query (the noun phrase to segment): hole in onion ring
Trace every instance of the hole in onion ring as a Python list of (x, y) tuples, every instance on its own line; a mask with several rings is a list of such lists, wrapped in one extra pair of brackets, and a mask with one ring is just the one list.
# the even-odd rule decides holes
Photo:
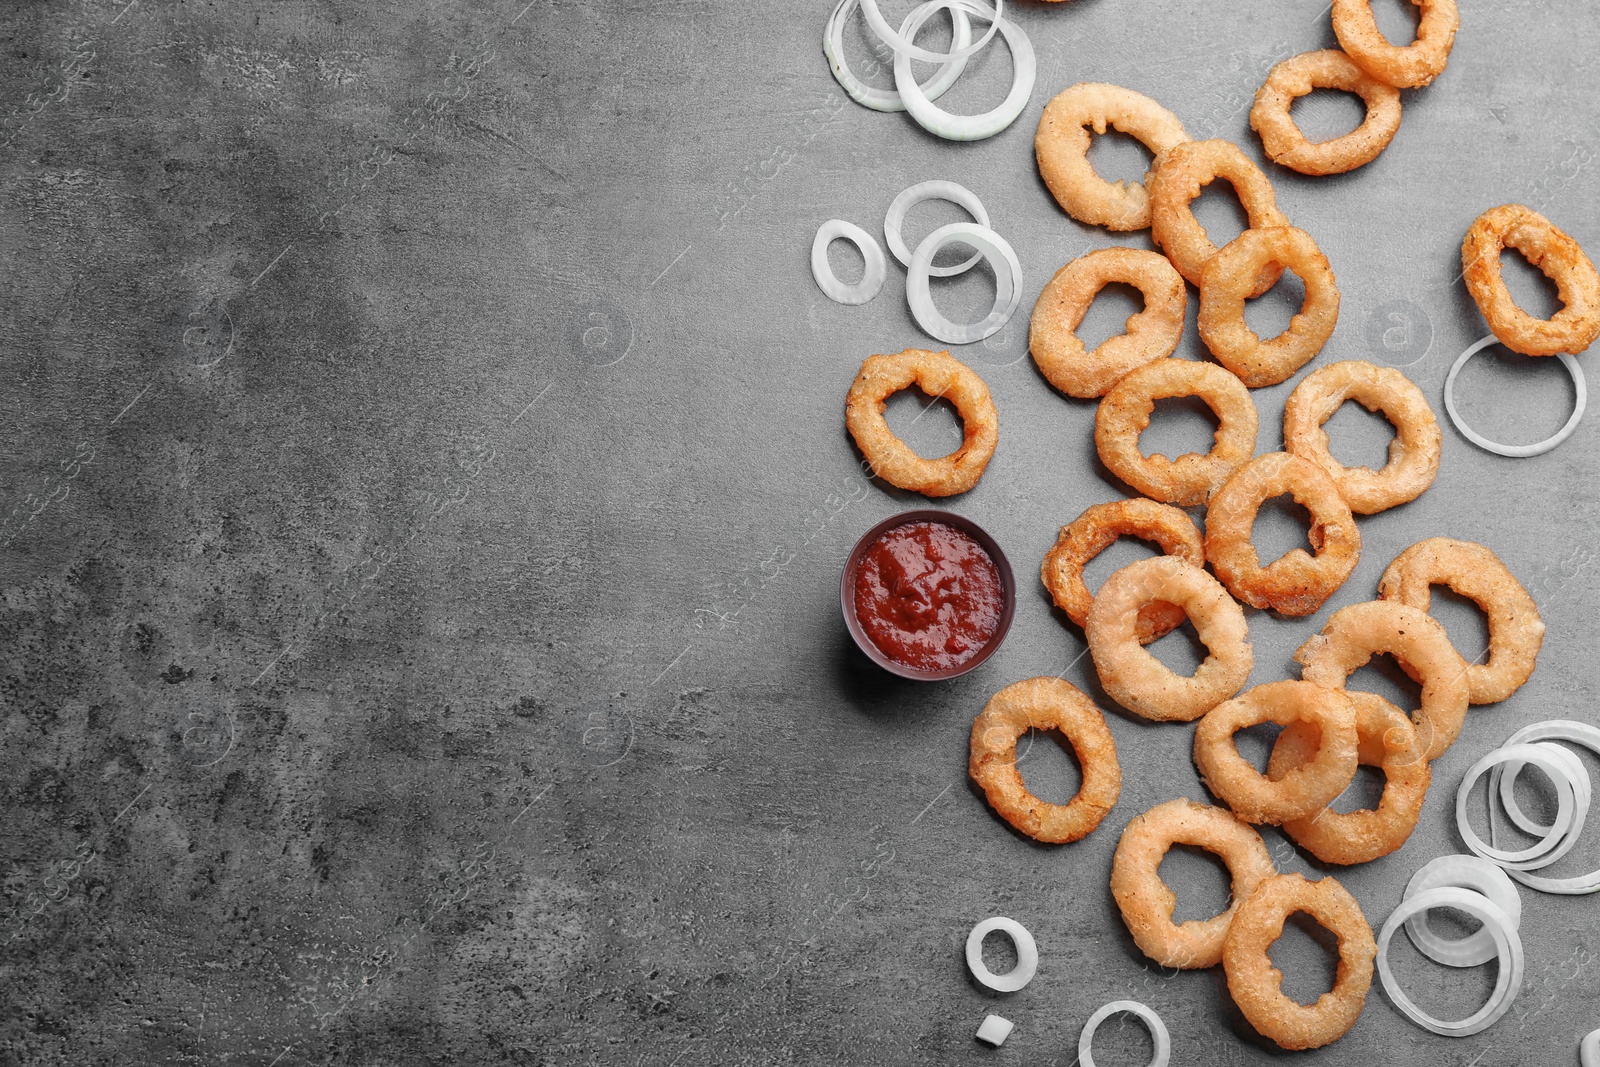
[(1018, 964), (1018, 957), (1016, 947), (1011, 937), (1003, 930), (995, 929), (986, 934), (982, 943), (982, 956), (985, 966), (994, 975), (1006, 975), (1015, 970)]
[(1120, 282), (1109, 282), (1095, 295), (1075, 333), (1086, 349), (1092, 352), (1108, 339), (1126, 333), (1128, 318), (1143, 311), (1146, 305), (1142, 292), (1134, 286)]
[(1408, 46), (1416, 40), (1420, 24), (1420, 8), (1411, 0), (1372, 0), (1370, 7), (1379, 30), (1388, 42), (1398, 47)]
[(1363, 123), (1367, 114), (1366, 105), (1356, 93), (1335, 89), (1318, 88), (1305, 95), (1295, 98), (1290, 104), (1290, 116), (1309, 142), (1316, 144), (1334, 140), (1353, 131)]
[(1105, 134), (1093, 133), (1086, 157), (1095, 172), (1107, 182), (1114, 184), (1121, 181), (1131, 184), (1142, 183), (1154, 160), (1154, 153), (1141, 141), (1108, 125)]
[(1191, 213), (1205, 231), (1209, 240), (1219, 249), (1233, 240), (1249, 226), (1249, 218), (1233, 186), (1227, 178), (1220, 177), (1201, 188), (1200, 195), (1190, 203)]
[(1268, 950), (1268, 957), (1283, 974), (1282, 991), (1288, 998), (1306, 1006), (1314, 1004), (1320, 996), (1333, 990), (1338, 956), (1338, 938), (1307, 913), (1296, 911), (1285, 921), (1282, 934)]
[(1490, 634), (1487, 615), (1474, 601), (1441, 584), (1432, 584), (1430, 588), (1430, 602), (1429, 611), (1443, 626), (1457, 652), (1469, 663), (1483, 664), (1489, 657)]
[[(1513, 783), (1513, 792), (1517, 805), (1527, 817), (1542, 825), (1549, 825), (1557, 817), (1558, 799), (1556, 789), (1549, 779), (1538, 773), (1524, 773), (1518, 775)], [(1497, 819), (1497, 826), (1504, 834), (1503, 848), (1513, 849), (1529, 847), (1537, 838), (1533, 835), (1524, 834), (1508, 822), (1501, 824)]]
[(1278, 724), (1268, 721), (1248, 726), (1234, 733), (1233, 740), (1236, 748), (1242, 758), (1262, 774), (1266, 774), (1271, 752), (1282, 729)]
[(1313, 523), (1311, 512), (1286, 493), (1265, 500), (1258, 510), (1251, 537), (1262, 567), (1266, 567), (1292, 550), (1297, 548), (1314, 555), (1316, 548), (1310, 533)]
[[(1014, 78), (1013, 57), (1003, 41), (997, 39), (969, 58), (960, 78), (938, 101), (938, 108), (957, 115), (975, 115), (987, 112), (1006, 98)], [(950, 18), (941, 12), (937, 37), (919, 30), (916, 36), (916, 45), (935, 51), (949, 51), (951, 38)], [(926, 80), (937, 67), (912, 59), (913, 70), (919, 80)], [(987, 28), (981, 20), (974, 23), (974, 40)], [(930, 132), (927, 137), (937, 139)]]
[(1139, 435), (1138, 448), (1146, 456), (1162, 455), (1172, 459), (1188, 454), (1206, 454), (1215, 446), (1215, 433), (1221, 421), (1208, 404), (1198, 396), (1158, 398), (1154, 404), (1149, 426)]
[(1145, 646), (1145, 650), (1171, 671), (1182, 677), (1192, 677), (1210, 653), (1190, 621), (1186, 617), (1181, 625), (1167, 634)]
[(1095, 1032), (1093, 1040), (1093, 1056), (1095, 1067), (1146, 1067), (1154, 1061), (1156, 1046), (1154, 1037), (1140, 1019), (1131, 1012), (1118, 1012), (1104, 1020)]
[[(1576, 402), (1576, 385), (1557, 359), (1517, 354), (1497, 343), (1489, 345), (1461, 368), (1453, 389), (1456, 408), (1470, 427), (1490, 440), (1516, 445), (1543, 441), (1558, 432), (1568, 420)], [(1504, 402), (1507, 395), (1518, 397), (1515, 406)]]
[(964, 427), (959, 414), (953, 404), (943, 398), (931, 397), (915, 384), (890, 396), (885, 403), (885, 418), (892, 432), (923, 458), (936, 458), (949, 455), (961, 448), (964, 438)]
[(1030, 728), (1017, 741), (1016, 763), (1028, 792), (1047, 803), (1065, 805), (1075, 798), (1082, 787), (1082, 771), (1071, 743), (1061, 731)]
[(1502, 279), (1516, 304), (1535, 319), (1550, 319), (1564, 307), (1555, 282), (1526, 259), (1519, 249), (1506, 246), (1500, 252), (1500, 266)]
[(864, 254), (852, 241), (837, 237), (829, 243), (827, 250), (828, 261), (835, 278), (845, 287), (854, 286), (862, 280), (866, 270), (866, 262)]
[(1371, 660), (1350, 674), (1346, 681), (1345, 689), (1374, 693), (1403, 710), (1419, 708), (1422, 703), (1422, 687), (1409, 677), (1393, 656), (1387, 653), (1374, 654)]
[[(1456, 1020), (1468, 1018), (1485, 1004), (1493, 994), (1498, 976), (1499, 964), (1498, 959), (1475, 967), (1443, 967), (1417, 950), (1407, 936), (1391, 939), (1388, 950), (1388, 961), (1400, 986), (1420, 1009), (1437, 1018)], [(1442, 937), (1453, 939), (1463, 938), (1480, 927), (1479, 921), (1454, 908), (1440, 907), (1426, 912), (1427, 924)]]
[(1291, 269), (1285, 268), (1278, 282), (1262, 296), (1246, 298), (1244, 316), (1246, 324), (1263, 340), (1273, 339), (1287, 331), (1294, 316), (1299, 313), (1305, 301), (1305, 289), (1303, 281)]
[[(984, 319), (994, 307), (997, 281), (992, 264), (985, 258), (972, 268), (956, 276), (930, 278), (929, 289), (936, 306), (952, 323), (975, 323)], [(939, 251), (949, 254), (951, 264), (962, 262), (974, 253), (972, 246), (954, 240)]]
[(1120, 537), (1086, 564), (1083, 569), (1084, 583), (1092, 593), (1098, 590), (1103, 581), (1117, 571), (1134, 562), (1164, 554), (1156, 543), (1125, 535)]
[(1389, 448), (1396, 435), (1394, 426), (1382, 413), (1369, 411), (1360, 402), (1346, 401), (1322, 426), (1329, 440), (1329, 451), (1338, 463), (1347, 468), (1367, 467), (1375, 471), (1381, 470), (1389, 461)]
[(1205, 849), (1182, 844), (1174, 844), (1167, 852), (1158, 868), (1159, 879), (1176, 895), (1177, 901), (1172, 918), (1174, 925), (1194, 920), (1203, 922), (1224, 912), (1231, 904), (1231, 874), (1226, 864), (1220, 857)]
[(1328, 807), (1336, 813), (1377, 810), (1388, 779), (1381, 768), (1359, 764), (1350, 784)]

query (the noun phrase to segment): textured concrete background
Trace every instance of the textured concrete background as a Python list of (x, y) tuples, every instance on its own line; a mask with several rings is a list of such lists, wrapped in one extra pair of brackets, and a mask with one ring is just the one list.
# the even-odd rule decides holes
[[(1039, 85), (1020, 121), (990, 141), (954, 146), (842, 98), (820, 53), (825, 1), (749, 7), (705, 2), (28, 0), (0, 10), (0, 276), (8, 327), (0, 344), (0, 677), (4, 699), (0, 1060), (16, 1064), (1072, 1063), (1082, 1022), (1108, 999), (1144, 999), (1167, 1018), (1178, 1063), (1266, 1063), (1278, 1057), (1232, 1009), (1218, 972), (1159, 972), (1132, 947), (1105, 889), (1112, 849), (1125, 821), (1165, 798), (1204, 795), (1189, 760), (1190, 731), (1109, 712), (1127, 784), (1101, 830), (1072, 847), (1038, 847), (995, 819), (964, 777), (969, 722), (992, 691), (1031, 674), (1059, 673), (1098, 696), (1081, 634), (1055, 614), (1033, 575), (1059, 524), (1124, 490), (1093, 459), (1092, 405), (1056, 395), (1026, 360), (1026, 311), (1053, 270), (1090, 248), (1149, 239), (1090, 230), (1061, 215), (1037, 179), (1030, 146), (1040, 107), (1068, 83), (1110, 80), (1157, 96), (1198, 136), (1227, 136), (1260, 158), (1245, 121), (1251, 95), (1276, 59), (1334, 42), (1321, 0), (1174, 6), (1094, 0), (1016, 10), (1040, 57)], [(838, 567), (864, 528), (919, 500), (861, 479), (842, 421), (842, 396), (864, 355), (930, 343), (908, 319), (900, 269), (866, 307), (832, 305), (809, 280), (810, 235), (834, 215), (875, 230), (896, 191), (935, 176), (972, 187), (1024, 263), (1024, 305), (1005, 332), (956, 353), (986, 378), (1002, 413), (1001, 447), (980, 486), (947, 505), (986, 524), (1013, 557), (1023, 592), (1011, 638), (987, 666), (951, 684), (899, 683), (854, 652), (838, 616)], [(1270, 168), (1281, 205), (1328, 253), (1344, 294), (1339, 328), (1320, 361), (1361, 356), (1404, 367), (1437, 405), (1448, 363), (1485, 329), (1457, 277), (1464, 227), (1491, 204), (1525, 201), (1599, 251), (1595, 18), (1590, 4), (1471, 4), (1446, 75), (1406, 98), (1403, 129), (1377, 162), (1343, 178), (1311, 179)], [(1592, 418), (1555, 454), (1523, 462), (1480, 453), (1447, 425), (1441, 478), (1417, 503), (1364, 520), (1362, 565), (1321, 615), (1302, 621), (1250, 613), (1258, 682), (1295, 675), (1290, 653), (1337, 606), (1370, 598), (1386, 562), (1416, 539), (1444, 533), (1490, 544), (1534, 592), (1550, 628), (1536, 676), (1506, 704), (1473, 710), (1463, 740), (1441, 759), (1419, 830), (1399, 854), (1338, 874), (1378, 925), (1415, 867), (1458, 844), (1449, 809), (1463, 769), (1522, 723), (1556, 715), (1593, 719), (1598, 425)], [(1353, 1032), (1307, 1062), (1574, 1063), (1600, 987), (1593, 899), (1526, 895), (1527, 983), (1511, 1014), (1483, 1035), (1453, 1042), (1411, 1027), (1376, 990)], [(1533, 441), (1564, 422), (1573, 392), (1559, 365), (1498, 355), (1477, 359), (1460, 379), (1463, 409), (1486, 434)], [(999, 998), (970, 981), (959, 953), (970, 925), (996, 912), (1029, 925), (1043, 953), (1033, 985)], [(1445, 973), (1400, 944), (1396, 965), (1432, 1010), (1466, 1016), (1490, 987), (1493, 968)], [(1222, 905), (1223, 879), (1205, 860), (1177, 854), (1165, 865), (1185, 918)], [(1292, 926), (1274, 954), (1304, 998), (1332, 973), (1313, 935)], [(976, 60), (948, 103), (971, 112), (998, 101), (1010, 68), (998, 47)], [(906, 395), (890, 421), (925, 452), (949, 447), (956, 421)], [(1346, 460), (1381, 459), (1384, 424), (1346, 409), (1331, 424)], [(1075, 789), (1073, 764), (1046, 742), (1026, 750), (1030, 785), (1061, 800)], [(1204, 442), (1204, 418), (1176, 405), (1144, 439), (1147, 449)], [(982, 270), (935, 288), (950, 315), (979, 312), (993, 291)], [(1149, 1040), (1112, 1022), (1096, 1044), (1102, 1065), (1144, 1063)], [(1355, 108), (1318, 94), (1295, 111), (1324, 135), (1354, 124)], [(1446, 601), (1437, 610), (1470, 656), (1484, 632), (1472, 610)], [(1302, 536), (1288, 508), (1264, 515), (1258, 540), (1278, 552)], [(1285, 386), (1258, 391), (1263, 451), (1276, 447)], [(1143, 157), (1110, 137), (1094, 153), (1108, 173), (1137, 176)], [(998, 1053), (971, 1038), (991, 1009), (1019, 1024)], [(1251, 322), (1287, 321), (1289, 284), (1251, 307)], [(1130, 302), (1108, 293), (1085, 329), (1110, 334)], [(1239, 226), (1221, 191), (1199, 207), (1216, 234)], [(1269, 829), (1282, 870), (1319, 869)], [(1366, 670), (1355, 682), (1403, 696), (1393, 673)], [(1551, 299), (1525, 271), (1514, 282), (1531, 307)], [(912, 214), (912, 241), (942, 218), (937, 204)], [(1594, 867), (1600, 848), (1586, 840), (1563, 871)], [(1138, 552), (1120, 546), (1090, 572), (1097, 578)], [(1400, 3), (1386, 0), (1383, 25), (1407, 33)], [(1156, 646), (1175, 663), (1192, 654), (1176, 636)], [(1179, 355), (1204, 356), (1191, 322)]]

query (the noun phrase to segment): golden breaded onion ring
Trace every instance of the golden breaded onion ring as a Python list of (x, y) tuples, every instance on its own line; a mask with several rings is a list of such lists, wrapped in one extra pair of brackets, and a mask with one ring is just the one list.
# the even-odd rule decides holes
[[(1422, 391), (1397, 369), (1379, 367), (1367, 361), (1343, 361), (1319, 368), (1296, 385), (1284, 408), (1284, 438), (1286, 451), (1315, 463), (1331, 478), (1353, 513), (1372, 514), (1417, 498), (1435, 481), (1440, 461), (1443, 434)], [(1390, 443), (1388, 463), (1377, 472), (1368, 467), (1345, 468), (1332, 456), (1323, 424), (1348, 400), (1358, 401), (1369, 411), (1381, 411), (1397, 430)]]
[[(1260, 455), (1234, 473), (1212, 498), (1207, 511), (1205, 541), (1207, 558), (1227, 591), (1248, 605), (1293, 616), (1311, 615), (1346, 581), (1360, 557), (1361, 536), (1350, 510), (1333, 481), (1315, 463), (1281, 451)], [(1313, 521), (1307, 536), (1315, 551), (1314, 556), (1297, 547), (1264, 567), (1250, 536), (1261, 503), (1286, 493), (1310, 512)]]
[[(1058, 677), (1036, 677), (1008, 685), (992, 697), (974, 721), (970, 741), (969, 775), (982, 787), (993, 810), (1019, 831), (1037, 840), (1052, 843), (1074, 842), (1094, 830), (1118, 799), (1122, 782), (1114, 740), (1099, 708), (1080, 690)], [(1049, 804), (1028, 791), (1016, 766), (1016, 740), (1028, 729), (1056, 730), (1071, 744), (1081, 768), (1082, 782), (1078, 794), (1066, 805)]]
[[(1211, 709), (1196, 727), (1192, 756), (1204, 784), (1242, 820), (1252, 823), (1281, 823), (1317, 813), (1350, 786), (1357, 764), (1356, 707), (1343, 691), (1292, 680), (1260, 685)], [(1284, 727), (1305, 726), (1315, 731), (1319, 742), (1308, 759), (1275, 778), (1263, 775), (1238, 752), (1233, 737), (1238, 731), (1270, 721)]]
[(1091, 143), (1090, 131), (1103, 135), (1109, 127), (1139, 140), (1155, 155), (1189, 139), (1180, 121), (1159, 103), (1132, 90), (1103, 83), (1079, 83), (1057, 94), (1043, 109), (1035, 139), (1035, 151), (1040, 174), (1060, 206), (1076, 220), (1116, 231), (1137, 231), (1150, 226), (1149, 197), (1144, 184), (1106, 181), (1095, 172), (1086, 155)]
[[(1093, 505), (1060, 531), (1057, 542), (1044, 557), (1040, 576), (1057, 606), (1078, 626), (1084, 627), (1093, 598), (1082, 576), (1086, 564), (1121, 536), (1130, 536), (1157, 543), (1166, 555), (1179, 557), (1199, 568), (1205, 565), (1201, 534), (1183, 510), (1140, 497)], [(1186, 616), (1180, 607), (1159, 601), (1150, 603), (1140, 610), (1135, 631), (1140, 644), (1147, 644), (1181, 625)]]
[[(1236, 377), (1215, 364), (1171, 358), (1140, 366), (1123, 377), (1103, 397), (1095, 417), (1095, 441), (1100, 458), (1112, 473), (1140, 492), (1156, 500), (1181, 506), (1203, 505), (1231, 475), (1249, 461), (1254, 452), (1259, 419), (1253, 399)], [(1139, 448), (1139, 436), (1148, 428), (1156, 400), (1191, 396), (1199, 397), (1219, 418), (1212, 449), (1205, 454), (1189, 453), (1170, 459), (1160, 454), (1146, 456)]]
[[(1600, 334), (1600, 274), (1576, 241), (1538, 212), (1519, 204), (1507, 204), (1487, 210), (1472, 223), (1462, 243), (1463, 274), (1466, 285), (1492, 333), (1510, 350), (1529, 356), (1582, 353)], [(1500, 254), (1505, 247), (1515, 248), (1556, 285), (1563, 308), (1548, 320), (1534, 318), (1516, 304), (1501, 275)]]
[(1455, 0), (1411, 0), (1422, 11), (1416, 37), (1411, 44), (1402, 47), (1391, 44), (1379, 28), (1371, 8), (1371, 0), (1332, 0), (1332, 25), (1341, 48), (1354, 62), (1371, 76), (1397, 88), (1416, 88), (1430, 84), (1446, 67), (1460, 19)]
[[(1375, 159), (1392, 140), (1401, 123), (1401, 102), (1399, 90), (1367, 74), (1342, 51), (1330, 49), (1296, 55), (1275, 65), (1257, 94), (1249, 116), (1251, 127), (1261, 136), (1264, 152), (1275, 162), (1307, 175), (1325, 175), (1349, 172)], [(1340, 90), (1358, 95), (1367, 109), (1362, 123), (1351, 132), (1324, 142), (1310, 142), (1289, 112), (1294, 100), (1318, 89)]]
[[(1299, 1050), (1324, 1046), (1349, 1032), (1363, 1009), (1373, 974), (1376, 945), (1372, 930), (1354, 897), (1331, 876), (1312, 883), (1297, 873), (1266, 878), (1239, 907), (1225, 940), (1223, 960), (1229, 992), (1243, 1015), (1257, 1031), (1286, 1049)], [(1337, 937), (1339, 958), (1334, 987), (1311, 1005), (1301, 1005), (1281, 992), (1282, 975), (1269, 959), (1268, 950), (1281, 935), (1286, 919), (1295, 912), (1305, 912)]]
[[(1192, 721), (1237, 693), (1247, 680), (1254, 661), (1243, 611), (1211, 574), (1177, 557), (1165, 556), (1139, 561), (1116, 572), (1103, 583), (1091, 605), (1084, 631), (1104, 691), (1128, 711), (1154, 721)], [(1209, 654), (1191, 677), (1178, 676), (1138, 643), (1139, 618), (1145, 606), (1158, 601), (1176, 605), (1185, 612)]]
[[(1073, 397), (1086, 398), (1103, 396), (1121, 377), (1137, 367), (1172, 355), (1182, 335), (1188, 295), (1183, 279), (1164, 256), (1147, 250), (1111, 247), (1094, 250), (1062, 267), (1045, 286), (1035, 306), (1030, 323), (1030, 355), (1052, 386)], [(1134, 286), (1143, 295), (1145, 307), (1127, 318), (1124, 333), (1107, 339), (1090, 352), (1075, 333), (1095, 296), (1113, 281)]]
[[(1241, 902), (1277, 870), (1258, 832), (1223, 808), (1201, 804), (1182, 798), (1167, 801), (1132, 819), (1122, 833), (1114, 856), (1110, 887), (1129, 932), (1145, 955), (1163, 967), (1189, 969), (1211, 967), (1221, 962), (1226, 933)], [(1211, 919), (1173, 923), (1176, 897), (1159, 875), (1160, 863), (1174, 844), (1201, 848), (1219, 857), (1228, 868), (1231, 881), (1229, 907)]]
[[(900, 488), (937, 498), (966, 492), (976, 485), (994, 452), (998, 437), (998, 413), (985, 383), (976, 373), (946, 352), (907, 349), (894, 355), (869, 355), (850, 388), (846, 402), (846, 426), (876, 475)], [(929, 395), (949, 400), (960, 414), (964, 428), (964, 442), (953, 454), (932, 460), (920, 456), (894, 434), (883, 417), (887, 397), (914, 384)]]
[(1393, 656), (1407, 673), (1421, 685), (1421, 706), (1410, 714), (1425, 759), (1431, 761), (1443, 753), (1459, 735), (1467, 712), (1469, 690), (1462, 661), (1439, 622), (1423, 611), (1395, 601), (1374, 601), (1348, 605), (1331, 615), (1320, 634), (1311, 636), (1294, 654), (1305, 680), (1329, 687), (1344, 688), (1349, 675), (1382, 652)]
[(1488, 618), (1489, 656), (1487, 663), (1466, 662), (1465, 669), (1469, 703), (1491, 703), (1506, 699), (1531, 677), (1545, 631), (1536, 603), (1518, 580), (1492, 551), (1483, 545), (1436, 536), (1410, 546), (1391, 563), (1379, 581), (1379, 599), (1400, 602), (1426, 613), (1431, 603), (1431, 585), (1440, 584), (1475, 602)]
[[(1192, 212), (1190, 205), (1206, 186), (1220, 176), (1229, 182), (1246, 212), (1250, 228), (1289, 225), (1289, 220), (1277, 207), (1272, 186), (1267, 176), (1230, 141), (1215, 140), (1182, 142), (1158, 155), (1147, 178), (1150, 200), (1152, 238), (1187, 281), (1199, 286), (1202, 268), (1218, 250)], [(1281, 268), (1269, 265), (1251, 292), (1252, 296), (1266, 292), (1279, 279)]]
[[(1292, 226), (1249, 228), (1213, 256), (1201, 271), (1198, 331), (1212, 354), (1248, 387), (1257, 388), (1282, 383), (1319, 353), (1335, 328), (1341, 298), (1329, 263), (1309, 234)], [(1271, 340), (1262, 340), (1248, 325), (1244, 317), (1245, 300), (1253, 295), (1253, 286), (1264, 270), (1290, 268), (1305, 283), (1302, 308), (1292, 317), (1288, 329)]]

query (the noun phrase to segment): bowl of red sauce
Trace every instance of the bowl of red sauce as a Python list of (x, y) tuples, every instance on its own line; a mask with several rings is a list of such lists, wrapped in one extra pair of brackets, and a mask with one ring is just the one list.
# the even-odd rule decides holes
[(860, 538), (844, 566), (841, 583), (841, 604), (846, 625), (861, 651), (885, 670), (901, 677), (917, 680), (945, 680), (965, 674), (983, 663), (998, 649), (1010, 627), (1015, 610), (1016, 588), (1010, 564), (997, 542), (977, 524), (959, 514), (923, 508), (895, 515), (875, 525)]

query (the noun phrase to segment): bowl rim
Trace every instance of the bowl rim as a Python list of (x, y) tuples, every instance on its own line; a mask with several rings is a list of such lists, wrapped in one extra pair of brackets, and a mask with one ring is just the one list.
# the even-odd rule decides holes
[[(1008, 558), (994, 537), (973, 519), (941, 509), (917, 508), (892, 515), (875, 524), (856, 541), (844, 564), (840, 582), (841, 608), (846, 626), (856, 644), (869, 659), (891, 674), (914, 681), (942, 681), (962, 676), (982, 665), (997, 651), (1007, 635), (1015, 614), (1017, 595), (1015, 577)], [(872, 642), (857, 618), (854, 603), (855, 580), (861, 560), (870, 546), (886, 531), (917, 521), (939, 522), (967, 533), (988, 553), (998, 570), (1002, 589), (1002, 612), (998, 628), (977, 655), (959, 666), (932, 671), (914, 668), (891, 659)]]

